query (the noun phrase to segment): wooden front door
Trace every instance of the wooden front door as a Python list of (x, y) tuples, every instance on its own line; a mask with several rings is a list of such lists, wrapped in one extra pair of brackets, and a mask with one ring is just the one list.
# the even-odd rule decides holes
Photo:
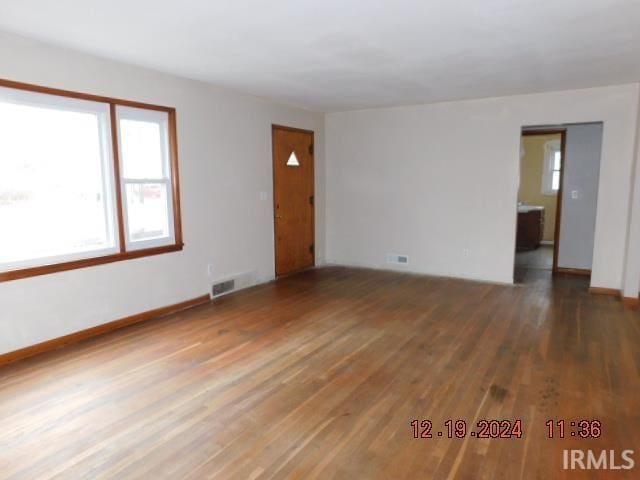
[(314, 243), (315, 232), (314, 221), (314, 132), (274, 125), (272, 129), (274, 192), (275, 271), (277, 276), (311, 267), (315, 264)]

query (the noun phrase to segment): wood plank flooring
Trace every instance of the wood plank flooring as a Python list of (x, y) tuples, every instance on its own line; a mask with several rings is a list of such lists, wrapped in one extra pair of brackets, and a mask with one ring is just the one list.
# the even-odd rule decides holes
[[(269, 479), (274, 478), (327, 479), (471, 479), (640, 478), (640, 465), (629, 471), (573, 471), (561, 469), (563, 449), (635, 450), (635, 463), (640, 464), (640, 318), (614, 298), (589, 295), (585, 279), (551, 278), (542, 271), (525, 274), (525, 286), (504, 286), (362, 269), (332, 267), (316, 269), (232, 295), (205, 306), (123, 330), (0, 368), (0, 479)], [(447, 419), (464, 419), (472, 432), (480, 419), (522, 419), (523, 439), (439, 438)], [(571, 438), (547, 439), (547, 419), (599, 419), (603, 432), (599, 439)], [(414, 418), (433, 421), (433, 439), (414, 439), (410, 423)]]

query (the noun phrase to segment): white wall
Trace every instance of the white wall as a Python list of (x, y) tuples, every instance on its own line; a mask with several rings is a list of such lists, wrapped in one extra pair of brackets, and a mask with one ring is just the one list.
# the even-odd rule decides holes
[[(316, 242), (318, 263), (327, 262), (389, 268), (384, 262), (385, 253), (409, 254), (411, 271), (511, 283), (514, 252), (520, 133), (521, 126), (604, 121), (604, 132), (595, 233), (592, 285), (602, 287), (621, 288), (630, 206), (631, 175), (639, 99), (638, 84), (584, 90), (332, 114), (324, 116), (195, 82), (46, 45), (7, 34), (0, 34), (0, 78), (177, 107), (181, 174), (183, 226), (186, 248), (180, 252), (0, 284), (0, 354), (136, 313), (185, 300), (208, 292), (212, 280), (250, 271), (258, 283), (274, 277), (270, 124), (275, 123), (316, 130)], [(627, 275), (637, 287), (640, 259)], [(207, 263), (214, 263), (214, 275), (207, 276)], [(259, 192), (267, 192), (267, 200), (261, 201)]]
[(635, 162), (633, 172), (629, 180), (632, 187), (632, 194), (629, 203), (630, 207), (629, 216), (629, 227), (626, 244), (626, 261), (623, 280), (623, 297), (637, 298), (640, 290), (640, 102), (639, 100), (638, 108), (637, 127), (635, 153)]
[[(175, 303), (208, 293), (213, 279), (252, 271), (254, 279), (260, 283), (274, 276), (271, 146), (271, 124), (275, 123), (315, 130), (316, 136), (317, 256), (321, 264), (324, 250), (324, 163), (323, 116), (199, 83), (58, 48), (7, 34), (0, 34), (0, 78), (132, 100), (177, 107), (178, 135), (185, 250), (180, 252), (10, 282), (0, 283), (0, 354), (140, 312)], [(212, 277), (207, 276), (207, 263), (213, 263), (216, 271)], [(260, 191), (269, 192), (265, 201), (260, 200)]]
[(638, 83), (620, 86), (395, 108), (327, 114), (325, 127), (327, 147), (327, 262), (393, 268), (385, 262), (385, 253), (409, 254), (410, 261), (407, 269), (418, 272), (502, 282), (512, 282), (515, 245), (516, 209), (519, 172), (520, 131), (522, 126), (603, 121), (604, 130), (594, 248), (592, 286), (620, 288), (622, 281), (639, 89)]
[[(599, 123), (572, 125), (566, 128), (566, 134), (565, 157), (563, 171), (563, 194), (558, 255), (558, 266), (562, 268), (582, 269), (591, 270), (592, 264), (595, 226), (596, 220), (599, 175), (602, 143), (603, 125)], [(576, 192), (577, 198), (573, 198), (572, 192)]]

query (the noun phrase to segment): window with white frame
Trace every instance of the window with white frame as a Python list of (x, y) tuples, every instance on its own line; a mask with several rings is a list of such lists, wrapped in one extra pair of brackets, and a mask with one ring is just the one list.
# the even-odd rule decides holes
[(3, 88), (0, 91), (0, 223), (2, 230), (0, 237), (0, 263), (5, 269), (100, 254), (115, 253), (118, 248), (115, 230), (114, 184), (112, 174), (112, 158), (110, 148), (109, 105)]
[(7, 280), (174, 250), (182, 247), (177, 208), (178, 185), (174, 178), (177, 161), (174, 151), (175, 133), (174, 109), (150, 106), (31, 86), (1, 81), (0, 93), (0, 281)]
[(118, 119), (125, 220), (126, 244), (129, 249), (138, 249), (174, 243), (171, 180), (171, 171), (169, 159), (168, 114), (164, 112), (117, 106)]
[(556, 195), (560, 187), (561, 172), (562, 164), (562, 152), (560, 140), (552, 140), (545, 143), (544, 148), (545, 153), (542, 177), (542, 193), (546, 195)]

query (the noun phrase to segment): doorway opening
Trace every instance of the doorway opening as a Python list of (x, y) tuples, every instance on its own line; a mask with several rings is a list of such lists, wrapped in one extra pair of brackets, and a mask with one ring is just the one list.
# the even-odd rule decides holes
[(275, 275), (281, 276), (309, 268), (315, 265), (315, 249), (314, 245), (315, 233), (314, 188), (314, 132), (285, 126), (272, 125), (274, 208)]
[(589, 276), (591, 272), (603, 127), (601, 122), (591, 123), (525, 127), (521, 131), (520, 178), (517, 206), (516, 250), (514, 261), (514, 280), (521, 283), (527, 276), (543, 277), (555, 274), (567, 274)]

